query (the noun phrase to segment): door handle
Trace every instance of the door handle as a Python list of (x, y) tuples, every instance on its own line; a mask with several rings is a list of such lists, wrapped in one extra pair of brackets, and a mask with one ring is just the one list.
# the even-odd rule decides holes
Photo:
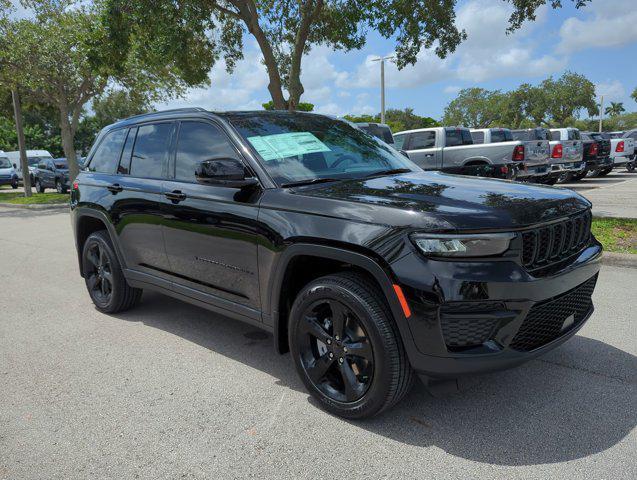
[(425, 154), (425, 157), (428, 158), (434, 157), (434, 155), (432, 154)]
[(187, 195), (179, 190), (175, 190), (171, 192), (166, 192), (164, 193), (165, 197), (174, 202), (177, 203), (186, 199)]
[(118, 193), (122, 191), (123, 191), (123, 187), (120, 185), (116, 183), (117, 184), (113, 184), (107, 187), (108, 190), (114, 194)]

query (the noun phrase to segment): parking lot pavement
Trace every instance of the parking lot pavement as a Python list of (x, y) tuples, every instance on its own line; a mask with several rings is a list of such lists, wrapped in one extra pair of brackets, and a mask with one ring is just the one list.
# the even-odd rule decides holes
[(78, 272), (67, 213), (0, 209), (0, 479), (145, 478), (503, 478), (637, 478), (637, 339), (635, 297), (637, 269), (604, 267), (595, 296), (597, 311), (579, 334), (554, 352), (516, 369), (475, 379), (465, 392), (444, 398), (432, 398), (419, 383), (401, 404), (371, 421), (348, 422), (324, 413), (313, 403), (297, 378), (288, 355), (275, 355), (270, 337), (250, 327), (157, 294), (146, 293), (138, 309), (119, 315), (103, 315), (93, 308)]
[(606, 217), (637, 218), (637, 173), (613, 172), (606, 177), (598, 178), (587, 178), (578, 182), (563, 185), (567, 188), (571, 188), (577, 191), (590, 200), (593, 204), (593, 214), (596, 216)]

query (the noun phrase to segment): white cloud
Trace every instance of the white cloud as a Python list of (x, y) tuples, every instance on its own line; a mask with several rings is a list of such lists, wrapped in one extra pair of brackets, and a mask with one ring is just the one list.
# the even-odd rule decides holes
[(635, 9), (635, 0), (605, 0), (604, 2), (592, 3), (584, 9), (589, 15), (584, 19), (573, 17), (566, 19), (559, 30), (561, 40), (558, 46), (558, 52), (569, 53), (593, 47), (606, 47), (627, 45), (637, 40), (637, 9)]
[(456, 59), (455, 68), (457, 77), (464, 80), (483, 81), (490, 79), (517, 76), (544, 76), (562, 70), (564, 66), (564, 60), (548, 55), (537, 55), (535, 51), (537, 40), (532, 37), (532, 33), (543, 23), (546, 16), (546, 8), (539, 8), (536, 22), (525, 23), (520, 30), (508, 35), (506, 33), (510, 16), (513, 11), (511, 5), (495, 0), (474, 0), (467, 3), (458, 11), (457, 20), (458, 26), (467, 30), (468, 39), (460, 45), (452, 58)]
[(621, 82), (617, 80), (597, 83), (595, 86), (595, 91), (598, 98), (603, 94), (605, 102), (615, 101), (616, 102), (628, 102), (629, 100), (626, 90), (624, 86)]
[[(415, 65), (409, 65), (399, 70), (393, 61), (385, 61), (385, 84), (387, 88), (409, 88), (437, 82), (450, 76), (449, 61), (438, 57), (430, 50), (422, 49), (417, 56), (417, 61)], [(380, 87), (380, 66), (378, 61), (373, 61), (376, 56), (368, 55), (365, 60), (353, 73), (340, 76), (336, 85), (343, 88), (357, 88)], [(384, 56), (391, 56), (394, 52), (388, 52)]]
[(443, 89), (444, 93), (451, 94), (457, 94), (461, 89), (461, 87), (456, 85), (448, 85)]
[(209, 75), (211, 82), (209, 87), (190, 89), (184, 98), (172, 100), (157, 106), (157, 108), (177, 108), (193, 106), (199, 106), (207, 109), (220, 111), (227, 110), (242, 110), (261, 109), (263, 103), (269, 100), (270, 96), (267, 90), (268, 78), (266, 69), (261, 60), (262, 56), (257, 48), (253, 46), (244, 53), (245, 58), (237, 63), (232, 74), (227, 72), (225, 62), (221, 60), (215, 64)]

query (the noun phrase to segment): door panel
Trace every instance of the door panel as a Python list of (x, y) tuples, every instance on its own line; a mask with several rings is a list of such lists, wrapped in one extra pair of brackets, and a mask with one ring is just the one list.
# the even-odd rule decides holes
[(218, 158), (241, 158), (237, 150), (222, 130), (211, 123), (200, 121), (185, 121), (180, 124), (172, 172), (174, 179), (163, 182), (163, 218), (165, 245), (171, 271), (177, 283), (257, 309), (260, 308), (257, 268), (257, 229), (258, 206), (261, 194), (258, 188), (246, 192), (238, 189), (196, 183), (195, 170), (200, 161)]
[(257, 264), (257, 223), (259, 194), (246, 194), (236, 189), (166, 180), (163, 184), (164, 193), (179, 192), (186, 197), (182, 200), (162, 199), (165, 247), (170, 265), (170, 270), (181, 284), (255, 308), (259, 308)]

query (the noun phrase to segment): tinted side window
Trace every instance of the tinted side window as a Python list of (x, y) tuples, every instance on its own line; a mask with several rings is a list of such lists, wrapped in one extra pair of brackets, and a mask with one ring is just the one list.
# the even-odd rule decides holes
[(477, 144), (482, 144), (484, 141), (484, 132), (471, 132), (471, 136), (474, 143)]
[(426, 131), (424, 132), (416, 132), (411, 134), (410, 137), (409, 149), (415, 150), (416, 149), (420, 149), (431, 148), (435, 147), (435, 131)]
[(235, 149), (224, 133), (215, 126), (201, 122), (183, 122), (180, 127), (177, 148), (175, 170), (175, 179), (195, 182), (195, 171), (198, 164), (205, 160), (220, 158), (236, 158), (238, 157)]
[(504, 130), (491, 130), (491, 142), (494, 143), (502, 142), (506, 141), (506, 137), (505, 132)]
[(126, 134), (125, 128), (108, 133), (99, 145), (92, 158), (87, 170), (94, 172), (108, 173), (110, 174), (114, 173), (119, 161)]
[(454, 146), (458, 146), (463, 144), (462, 133), (460, 129), (453, 129), (449, 130), (445, 130), (446, 140), (445, 144), (447, 147)]
[(120, 163), (118, 167), (117, 174), (129, 174), (130, 172), (131, 155), (137, 131), (136, 127), (129, 130), (128, 133), (122, 154)]
[(555, 141), (556, 140), (561, 140), (561, 135), (559, 131), (551, 130), (551, 140)]
[(395, 148), (399, 150), (403, 149), (403, 146), (406, 138), (406, 134), (400, 134), (398, 135), (394, 135), (394, 144)]
[(165, 176), (164, 170), (174, 126), (174, 123), (159, 123), (157, 124), (144, 125), (139, 127), (133, 151), (130, 169), (130, 174), (134, 176), (148, 178), (161, 178)]
[(569, 135), (569, 140), (580, 140), (580, 132), (577, 130), (570, 130), (568, 131)]
[(37, 166), (38, 169), (46, 169), (46, 161), (43, 160), (39, 162)]

